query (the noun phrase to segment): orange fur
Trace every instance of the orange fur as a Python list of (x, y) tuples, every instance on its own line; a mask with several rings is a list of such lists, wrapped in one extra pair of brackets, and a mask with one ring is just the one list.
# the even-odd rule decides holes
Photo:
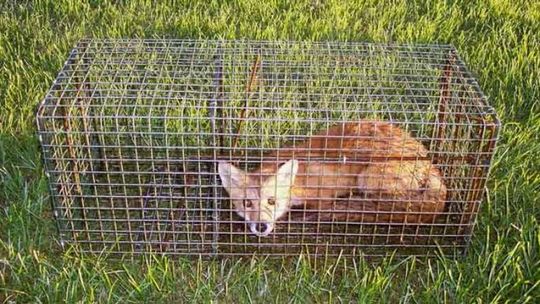
[[(237, 192), (232, 199), (238, 213), (251, 223), (263, 222), (273, 226), (274, 222), (292, 208), (303, 208), (322, 211), (317, 218), (324, 220), (355, 221), (382, 223), (394, 222), (423, 223), (432, 222), (444, 209), (447, 190), (439, 171), (429, 160), (427, 151), (423, 145), (397, 126), (387, 122), (366, 120), (355, 123), (339, 124), (309, 138), (304, 142), (293, 147), (283, 148), (269, 156), (279, 160), (264, 163), (255, 171), (248, 173), (236, 169), (235, 174), (243, 176), (245, 183), (236, 186), (249, 188), (254, 198), (246, 198)], [(290, 195), (282, 194), (278, 188), (284, 188), (284, 181), (275, 176), (278, 170), (288, 173), (291, 183), (287, 184)], [(272, 212), (268, 205), (269, 199), (273, 194), (268, 191), (269, 184), (275, 188), (277, 203), (279, 211)], [(280, 160), (286, 161), (292, 159), (302, 159), (295, 163), (287, 162), (287, 167), (280, 166)], [(248, 208), (237, 202), (249, 199), (254, 207)], [(236, 191), (233, 185), (225, 185), (229, 194)], [(220, 170), (222, 181), (225, 177)]]

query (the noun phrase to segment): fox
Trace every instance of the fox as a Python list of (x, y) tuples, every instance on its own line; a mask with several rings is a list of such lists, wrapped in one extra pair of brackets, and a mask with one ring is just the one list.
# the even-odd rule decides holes
[(292, 210), (297, 208), (319, 212), (318, 219), (334, 221), (352, 221), (378, 224), (391, 223), (432, 223), (445, 207), (447, 189), (440, 171), (430, 159), (426, 147), (396, 124), (380, 120), (358, 120), (360, 121), (339, 123), (298, 143), (281, 148), (269, 154), (270, 161), (262, 161), (255, 170), (247, 172), (226, 161), (218, 161), (218, 173), (223, 187), (227, 193), (235, 212), (246, 221), (251, 232), (258, 237), (265, 237), (271, 234), (279, 220)]

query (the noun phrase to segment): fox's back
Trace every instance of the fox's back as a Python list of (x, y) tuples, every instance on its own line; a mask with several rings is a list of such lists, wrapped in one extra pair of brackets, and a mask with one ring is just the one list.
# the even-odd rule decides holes
[[(358, 122), (351, 122), (338, 124), (331, 127), (326, 130), (311, 136), (301, 143), (291, 147), (286, 147), (281, 149), (277, 152), (272, 153), (272, 156), (285, 160), (292, 158), (334, 159), (345, 158), (353, 159), (379, 158), (383, 157), (390, 158), (398, 158), (425, 157), (427, 152), (423, 145), (398, 126), (391, 123), (382, 121), (363, 120)], [(263, 171), (267, 167), (271, 167), (272, 164), (263, 165)]]

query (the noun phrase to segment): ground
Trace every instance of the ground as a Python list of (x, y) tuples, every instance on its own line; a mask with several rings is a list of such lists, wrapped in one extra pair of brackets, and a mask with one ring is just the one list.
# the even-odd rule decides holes
[[(201, 302), (398, 302), (486, 302), (535, 303), (540, 299), (540, 101), (540, 3), (532, 1), (402, 1), (299, 1), (289, 4), (278, 1), (185, 1), (172, 5), (141, 1), (113, 4), (90, 1), (84, 4), (74, 0), (29, 2), (2, 0), (0, 7), (0, 301), (11, 302)], [(207, 261), (150, 257), (120, 262), (101, 257), (89, 257), (59, 250), (34, 124), (35, 109), (49, 87), (75, 42), (82, 37), (211, 38), (233, 38), (435, 43), (453, 44), (473, 72), (503, 122), (498, 149), (494, 160), (486, 196), (468, 255), (458, 259), (387, 259), (382, 261), (348, 260), (313, 260), (298, 258), (288, 261), (265, 260), (258, 258)]]

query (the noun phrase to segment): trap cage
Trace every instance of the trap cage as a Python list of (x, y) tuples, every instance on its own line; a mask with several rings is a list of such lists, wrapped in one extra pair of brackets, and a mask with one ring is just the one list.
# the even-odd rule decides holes
[[(151, 252), (188, 255), (295, 255), (302, 253), (313, 255), (354, 255), (379, 256), (394, 252), (398, 255), (462, 254), (467, 248), (482, 198), (499, 127), (498, 119), (472, 76), (451, 45), (387, 45), (366, 43), (173, 40), (87, 40), (77, 43), (38, 110), (37, 122), (46, 173), (49, 179), (55, 218), (63, 245), (74, 245), (83, 252), (140, 253)], [(433, 219), (422, 222), (408, 221), (350, 220), (346, 217), (329, 217), (335, 210), (331, 207), (320, 211), (294, 207), (276, 222), (274, 230), (264, 237), (253, 234), (224, 189), (217, 167), (221, 160), (251, 172), (264, 163), (281, 163), (293, 158), (305, 162), (355, 164), (362, 166), (389, 161), (384, 151), (369, 150), (374, 146), (361, 147), (364, 157), (339, 156), (335, 153), (319, 154), (317, 159), (294, 154), (300, 143), (339, 123), (368, 121), (385, 121), (408, 134), (424, 147), (426, 152), (407, 155), (409, 164), (422, 158), (437, 168), (446, 189), (444, 207)], [(391, 200), (362, 196), (362, 189), (351, 188), (357, 198), (353, 203), (412, 204), (410, 200), (395, 197)], [(345, 214), (351, 203), (349, 196), (327, 198)], [(374, 213), (392, 213), (393, 208), (382, 208)], [(374, 143), (381, 140), (381, 135), (372, 134)], [(406, 156), (402, 155), (392, 161), (405, 161)], [(337, 152), (344, 147), (333, 146)]]

